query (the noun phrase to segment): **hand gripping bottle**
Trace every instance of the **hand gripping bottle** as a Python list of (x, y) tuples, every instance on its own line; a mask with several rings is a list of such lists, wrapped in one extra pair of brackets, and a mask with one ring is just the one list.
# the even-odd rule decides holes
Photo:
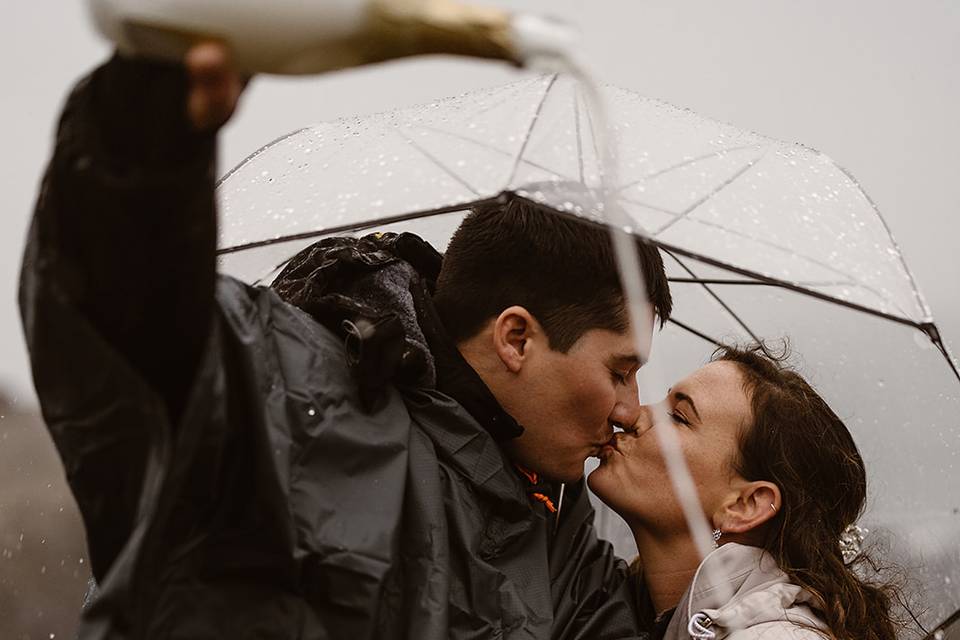
[(522, 66), (528, 59), (544, 56), (561, 56), (573, 39), (570, 28), (560, 23), (533, 15), (513, 14), (494, 8), (462, 5), (453, 0), (88, 0), (95, 26), (125, 54), (180, 59), (190, 45), (205, 38), (223, 41), (231, 48), (237, 65), (245, 71), (284, 74), (313, 74), (413, 55), (443, 53), (506, 60)]

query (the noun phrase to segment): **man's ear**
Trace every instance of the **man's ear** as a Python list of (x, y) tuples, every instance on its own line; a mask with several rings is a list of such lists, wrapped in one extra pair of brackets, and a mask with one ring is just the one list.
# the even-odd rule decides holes
[(518, 374), (529, 354), (529, 340), (539, 332), (539, 326), (529, 311), (521, 306), (511, 306), (501, 312), (494, 322), (493, 333), (493, 346), (502, 363), (511, 372)]
[(779, 512), (781, 505), (781, 495), (778, 486), (768, 481), (743, 482), (736, 492), (731, 494), (730, 498), (725, 502), (715, 520), (724, 533), (746, 533), (755, 529), (774, 517)]

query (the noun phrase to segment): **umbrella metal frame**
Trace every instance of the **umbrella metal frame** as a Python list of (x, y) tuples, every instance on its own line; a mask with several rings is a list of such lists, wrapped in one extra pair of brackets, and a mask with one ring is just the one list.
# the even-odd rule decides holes
[[(710, 287), (715, 286), (768, 286), (781, 288), (918, 329), (925, 334), (944, 357), (955, 377), (960, 383), (960, 370), (946, 346), (936, 325), (930, 321), (916, 321), (835, 297), (806, 288), (802, 284), (778, 279), (714, 259), (662, 241), (644, 234), (633, 232), (634, 236), (641, 241), (657, 247), (673, 257), (691, 277), (685, 278), (670, 278), (670, 282), (700, 284), (753, 339), (758, 339), (742, 320)], [(603, 223), (553, 208), (513, 191), (505, 191), (496, 196), (435, 208), (382, 217), (370, 221), (340, 225), (222, 248), (217, 251), (217, 256), (288, 242), (341, 233), (354, 232), (381, 226), (463, 211), (504, 201), (509, 197), (520, 198), (535, 206), (579, 221), (606, 227)], [(699, 278), (679, 259), (677, 255), (747, 278), (743, 280), (735, 279)], [(720, 342), (681, 321), (671, 318), (669, 322), (690, 333), (719, 347)], [(220, 182), (230, 177), (228, 173)]]

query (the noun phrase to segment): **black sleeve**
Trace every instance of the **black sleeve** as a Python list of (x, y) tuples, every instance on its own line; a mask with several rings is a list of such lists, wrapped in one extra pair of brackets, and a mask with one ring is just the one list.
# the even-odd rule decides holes
[(174, 425), (182, 409), (211, 322), (215, 268), (216, 220), (213, 194), (214, 136), (194, 133), (186, 118), (186, 79), (184, 67), (130, 60), (115, 56), (78, 87), (66, 105), (57, 137), (57, 145), (37, 214), (50, 228), (48, 249), (61, 264), (58, 273), (69, 280), (69, 294), (96, 329), (165, 400)]
[(38, 250), (56, 283), (100, 334), (164, 398), (174, 423), (183, 405), (211, 322), (215, 269), (216, 218), (213, 194), (214, 136), (193, 133), (186, 118), (186, 77), (182, 66), (140, 62), (116, 56), (79, 84), (67, 101), (57, 134), (55, 151), (44, 180), (36, 214)]
[(185, 73), (179, 66), (140, 63), (115, 57), (78, 84), (67, 100), (29, 234), (21, 273), (20, 306), (39, 403), (86, 525), (92, 568), (99, 581), (129, 540), (136, 523), (143, 517), (145, 479), (176, 436), (174, 431), (205, 352), (213, 352), (215, 252), (216, 223), (213, 192), (214, 136), (193, 134), (185, 118)]
[(80, 83), (67, 101), (57, 134), (55, 151), (43, 184), (35, 216), (33, 263), (29, 249), (24, 269), (45, 268), (49, 286), (56, 286), (99, 333), (165, 400), (173, 425), (181, 412), (211, 324), (215, 270), (216, 216), (214, 202), (214, 136), (194, 133), (186, 118), (186, 78), (183, 66), (135, 61), (116, 56)]

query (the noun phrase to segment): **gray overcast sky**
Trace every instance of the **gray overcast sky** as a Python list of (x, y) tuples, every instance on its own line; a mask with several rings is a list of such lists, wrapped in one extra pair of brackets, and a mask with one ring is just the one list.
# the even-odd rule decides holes
[[(926, 0), (908, 3), (885, 0), (741, 0), (719, 1), (516, 0), (503, 5), (559, 15), (579, 25), (584, 33), (582, 56), (599, 79), (771, 136), (821, 149), (854, 174), (885, 215), (949, 343), (960, 348), (960, 300), (956, 294), (960, 263), (956, 246), (960, 224), (960, 154), (960, 4), (954, 0)], [(79, 0), (35, 0), (5, 3), (0, 109), (6, 152), (2, 173), (2, 232), (0, 246), (0, 382), (21, 404), (35, 404), (15, 302), (17, 276), (26, 228), (60, 103), (71, 82), (105, 56), (109, 48), (90, 30)], [(310, 123), (407, 105), (516, 79), (517, 72), (501, 65), (449, 59), (411, 61), (305, 79), (258, 78), (250, 88), (240, 113), (223, 134), (220, 172), (225, 172), (262, 144)]]

